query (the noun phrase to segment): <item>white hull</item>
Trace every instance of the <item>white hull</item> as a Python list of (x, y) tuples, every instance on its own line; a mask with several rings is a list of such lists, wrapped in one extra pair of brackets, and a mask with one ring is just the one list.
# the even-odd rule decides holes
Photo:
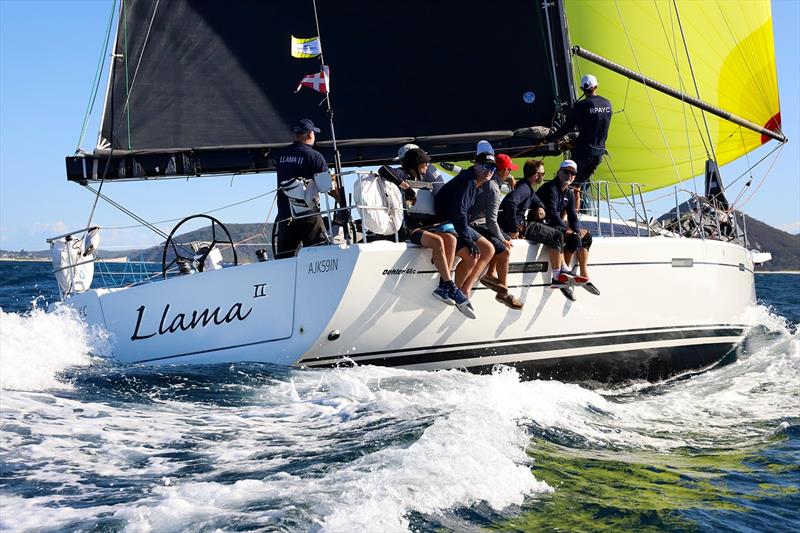
[(284, 365), (325, 366), (341, 363), (344, 357), (359, 364), (375, 364), (417, 369), (464, 368), (482, 372), (499, 363), (519, 366), (525, 376), (585, 377), (602, 380), (635, 377), (657, 379), (682, 370), (703, 367), (723, 357), (737, 345), (747, 327), (747, 310), (755, 301), (752, 255), (740, 246), (719, 241), (657, 237), (596, 238), (591, 252), (590, 275), (602, 294), (598, 297), (576, 287), (577, 302), (570, 302), (558, 291), (547, 288), (550, 277), (542, 247), (514, 240), (509, 281), (512, 292), (526, 302), (523, 311), (513, 311), (494, 301), (494, 293), (481, 287), (474, 289), (472, 300), (479, 318), (470, 320), (430, 296), (438, 278), (430, 261), (430, 252), (401, 243), (381, 242), (346, 247), (326, 246), (303, 249), (297, 258), (246, 265), (122, 289), (96, 289), (70, 297), (67, 302), (79, 309), (88, 322), (100, 324), (114, 335), (114, 356), (125, 363), (184, 364), (254, 361)]

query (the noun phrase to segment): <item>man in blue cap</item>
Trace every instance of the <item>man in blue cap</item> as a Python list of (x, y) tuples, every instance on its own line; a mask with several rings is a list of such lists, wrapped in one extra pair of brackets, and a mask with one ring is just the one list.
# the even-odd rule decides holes
[(310, 199), (306, 187), (315, 174), (328, 171), (328, 166), (323, 156), (312, 147), (316, 139), (315, 135), (321, 131), (310, 119), (305, 118), (298, 121), (292, 128), (295, 138), (295, 142), (281, 150), (274, 159), (277, 174), (278, 190), (277, 195), (278, 215), (277, 250), (276, 259), (290, 257), (296, 254), (299, 245), (309, 246), (326, 242), (327, 236), (324, 224), (319, 211), (318, 200)]

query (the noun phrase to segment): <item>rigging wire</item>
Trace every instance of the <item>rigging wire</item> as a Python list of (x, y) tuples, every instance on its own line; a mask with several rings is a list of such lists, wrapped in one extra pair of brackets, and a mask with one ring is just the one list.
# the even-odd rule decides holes
[(110, 12), (103, 45), (97, 67), (95, 77), (92, 88), (90, 92), (90, 97), (87, 103), (87, 107), (75, 153), (78, 153), (83, 142), (93, 110), (103, 73), (106, 55), (110, 38), (116, 7), (116, 2), (111, 1), (111, 12)]
[[(764, 183), (766, 179), (773, 169), (774, 166), (777, 161), (781, 151), (782, 151), (786, 143), (780, 143), (777, 147), (773, 152), (777, 150), (778, 152), (764, 175), (759, 183), (749, 196), (741, 203), (738, 209), (741, 211), (743, 206), (747, 204), (754, 196), (758, 191)], [(731, 205), (731, 210), (735, 209)]]
[[(680, 181), (680, 174), (676, 163), (664, 131), (664, 129), (654, 104), (652, 100), (651, 93), (647, 84), (644, 84), (645, 88), (645, 92), (659, 128), (664, 144), (665, 145), (674, 170), (679, 181)], [(630, 39), (630, 35), (625, 24), (624, 19), (620, 10), (617, 0), (615, 0), (614, 4), (631, 52), (639, 72), (643, 72), (641, 67), (634, 47)]]
[[(114, 207), (115, 207), (135, 220), (141, 223), (142, 226), (146, 227), (165, 239), (169, 236), (157, 227), (147, 221), (107, 196), (101, 193), (100, 188), (96, 190), (87, 184), (83, 186), (88, 190), (96, 194), (97, 198), (101, 198)], [(102, 188), (102, 181), (101, 186)]]
[[(278, 189), (277, 188), (241, 201), (219, 207), (205, 211), (198, 214), (207, 214), (220, 211), (239, 205), (250, 202), (259, 198), (275, 193)], [(111, 227), (107, 227), (104, 229), (116, 230), (133, 229), (142, 227), (146, 224), (138, 224), (135, 225)], [(152, 222), (153, 225), (179, 221), (187, 217), (185, 215), (177, 218)]]
[[(693, 66), (689, 52), (688, 46), (676, 0), (673, 0), (673, 5), (681, 35), (682, 40), (694, 87), (696, 97), (700, 99), (699, 89), (694, 71)], [(715, 162), (717, 160), (713, 142), (705, 112), (701, 108), (701, 116), (703, 120), (711, 151), (712, 158)]]
[[(160, 4), (160, 0), (157, 0), (154, 6), (148, 27), (137, 62), (126, 98), (123, 107), (123, 112), (130, 112), (129, 110), (130, 96), (134, 87), (144, 54), (146, 48), (149, 41), (149, 38), (157, 11)], [(127, 41), (126, 43), (126, 76), (127, 74)], [(129, 132), (129, 140), (130, 138), (130, 130)]]
[(706, 153), (708, 156), (708, 149), (696, 118), (693, 107), (687, 105), (682, 95), (687, 92), (684, 82), (678, 58), (677, 50), (673, 49), (672, 43), (677, 41), (675, 34), (674, 21), (670, 10), (670, 18), (672, 33), (672, 39), (671, 41), (663, 20), (658, 4), (653, 0), (654, 7), (658, 15), (667, 46), (675, 66), (681, 91), (682, 112), (684, 123), (684, 129), (686, 134), (686, 138), (692, 184), (697, 195), (697, 187), (695, 178), (696, 174), (694, 168), (694, 157), (692, 151), (692, 144), (689, 132), (689, 126), (687, 118), (687, 106), (691, 113), (698, 131), (699, 136), (703, 144)]

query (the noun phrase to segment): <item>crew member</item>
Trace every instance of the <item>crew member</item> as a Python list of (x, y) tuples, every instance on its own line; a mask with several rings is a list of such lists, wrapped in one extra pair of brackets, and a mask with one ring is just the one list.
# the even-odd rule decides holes
[[(565, 276), (562, 280), (563, 260), (564, 235), (561, 231), (544, 223), (545, 215), (544, 205), (533, 189), (542, 182), (545, 171), (544, 163), (540, 160), (527, 160), (523, 167), (523, 177), (512, 192), (505, 196), (500, 206), (499, 225), (513, 238), (523, 237), (532, 242), (545, 245), (548, 253), (553, 275), (552, 282), (559, 286), (568, 280)], [(528, 213), (528, 223), (525, 217), (526, 209)]]
[[(276, 259), (294, 256), (299, 245), (309, 246), (326, 242), (327, 233), (317, 205), (310, 205), (302, 200), (306, 180), (312, 180), (315, 174), (328, 171), (328, 166), (323, 156), (312, 147), (316, 139), (315, 135), (321, 131), (310, 119), (305, 118), (298, 121), (292, 128), (295, 138), (295, 142), (280, 151), (274, 159), (276, 168), (278, 186), (277, 199), (278, 210), (277, 217), (278, 222)], [(293, 195), (291, 203), (286, 191)], [(300, 190), (299, 195), (293, 194)]]
[[(494, 255), (494, 246), (469, 225), (468, 214), (474, 203), (478, 188), (491, 179), (496, 169), (495, 156), (489, 153), (480, 153), (475, 160), (475, 165), (462, 171), (442, 187), (435, 197), (436, 214), (440, 221), (452, 223), (458, 236), (456, 253), (461, 259), (455, 271), (455, 283), (468, 298), (471, 294), (472, 288), (478, 277)], [(468, 299), (463, 306), (456, 304), (463, 314), (467, 314), (467, 308), (474, 316), (474, 309)]]
[[(561, 231), (564, 235), (564, 259), (565, 267), (559, 272), (553, 271), (553, 279), (565, 283), (572, 274), (565, 270), (570, 265), (573, 255), (577, 254), (580, 274), (574, 276), (575, 282), (585, 284), (588, 291), (599, 296), (599, 292), (594, 285), (590, 284), (587, 266), (589, 250), (592, 243), (592, 235), (585, 229), (581, 228), (577, 215), (574, 192), (571, 187), (577, 173), (577, 164), (571, 160), (564, 160), (555, 176), (551, 181), (545, 183), (538, 189), (537, 194), (544, 205), (546, 224)], [(567, 218), (566, 222), (561, 215), (566, 210)]]
[[(435, 298), (449, 305), (465, 304), (467, 298), (452, 280), (451, 275), (453, 264), (455, 260), (456, 236), (453, 232), (445, 231), (442, 225), (435, 225), (435, 218), (407, 211), (405, 215), (405, 224), (409, 242), (430, 249), (432, 253), (432, 261), (440, 276), (439, 286), (432, 293)], [(379, 174), (402, 189), (407, 203), (416, 199), (414, 193), (406, 180), (423, 181), (430, 166), (430, 158), (421, 148), (412, 148), (416, 145), (406, 145), (399, 150), (403, 151), (401, 169), (396, 169), (385, 166), (379, 169)]]
[[(443, 183), (444, 181), (442, 174), (434, 165), (429, 164), (425, 172), (421, 175), (413, 179), (430, 183)], [(414, 149), (420, 150), (420, 148), (417, 144), (408, 143), (398, 149), (398, 156), (393, 160), (398, 161), (404, 161), (404, 157), (407, 152)]]
[(595, 76), (588, 74), (581, 78), (581, 87), (584, 98), (575, 103), (562, 126), (546, 136), (545, 142), (552, 142), (577, 128), (579, 134), (571, 154), (579, 170), (574, 182), (574, 186), (580, 189), (576, 196), (576, 207), (580, 211), (581, 199), (581, 193), (585, 194), (592, 176), (606, 152), (605, 147), (612, 115), (612, 106), (610, 101), (597, 94), (598, 82)]
[(494, 255), (488, 266), (487, 274), (480, 278), (480, 282), (487, 287), (496, 292), (496, 300), (510, 308), (516, 310), (522, 309), (524, 303), (510, 294), (507, 285), (507, 278), (512, 244), (509, 235), (501, 229), (498, 223), (498, 213), (501, 202), (501, 195), (500, 190), (501, 180), (507, 179), (511, 171), (518, 169), (509, 156), (504, 154), (495, 155), (497, 169), (492, 178), (479, 187), (475, 202), (469, 213), (470, 225), (494, 246)]

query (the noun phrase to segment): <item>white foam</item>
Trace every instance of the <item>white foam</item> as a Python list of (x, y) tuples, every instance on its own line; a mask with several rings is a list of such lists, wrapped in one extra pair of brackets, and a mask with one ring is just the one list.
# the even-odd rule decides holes
[[(497, 510), (522, 503), (525, 496), (553, 490), (531, 473), (530, 427), (579, 438), (589, 446), (667, 451), (686, 445), (707, 449), (770, 437), (780, 430), (784, 418), (800, 417), (800, 334), (783, 328), (734, 364), (641, 394), (596, 391), (554, 381), (521, 382), (516, 372), (508, 370), (489, 376), (476, 376), (456, 371), (429, 373), (370, 367), (294, 372), (292, 380), (250, 387), (247, 405), (229, 406), (155, 399), (152, 403), (101, 404), (61, 397), (43, 392), (4, 392), (3, 402), (4, 425), (0, 447), (4, 461), (21, 468), (28, 479), (73, 487), (81, 497), (97, 492), (101, 503), (94, 508), (75, 505), (67, 491), (38, 499), (4, 498), (3, 505), (15, 521), (23, 512), (40, 521), (52, 516), (56, 525), (77, 518), (87, 521), (110, 510), (101, 505), (109, 479), (126, 480), (141, 487), (141, 496), (112, 510), (130, 531), (179, 530), (227, 526), (240, 521), (266, 528), (296, 527), (332, 531), (407, 531), (409, 512), (433, 514), (482, 502)], [(779, 329), (781, 321), (762, 310), (761, 322), (772, 320)], [(209, 467), (188, 475), (183, 469), (200, 464)], [(4, 521), (10, 529), (27, 523)], [(75, 352), (88, 355), (88, 347)]]
[(38, 308), (24, 314), (6, 313), (0, 307), (0, 389), (34, 391), (70, 387), (58, 379), (58, 374), (70, 366), (87, 366), (94, 360), (90, 354), (103, 355), (109, 353), (107, 337), (100, 328), (88, 328), (71, 308), (57, 305), (51, 313)]

